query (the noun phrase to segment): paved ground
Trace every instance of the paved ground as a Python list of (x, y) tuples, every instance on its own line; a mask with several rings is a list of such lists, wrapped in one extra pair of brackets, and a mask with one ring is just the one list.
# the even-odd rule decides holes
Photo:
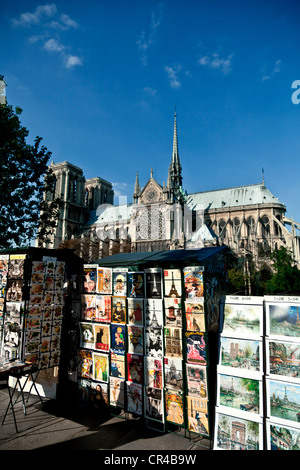
[(21, 399), (16, 403), (15, 408), (18, 431), (16, 432), (12, 411), (10, 409), (3, 424), (1, 425), (9, 400), (8, 390), (5, 384), (0, 383), (0, 450), (44, 450), (48, 451), (55, 450), (105, 450), (110, 459), (116, 452), (127, 451), (126, 455), (131, 452), (134, 456), (136, 451), (172, 451), (176, 454), (179, 450), (190, 455), (196, 454), (199, 459), (198, 451), (203, 450), (210, 450), (210, 441), (205, 439), (200, 441), (196, 440), (177, 431), (164, 433), (147, 428), (143, 419), (135, 419), (131, 417), (127, 419), (118, 416), (88, 411), (83, 408), (60, 405), (57, 400), (43, 399), (43, 406), (37, 396), (30, 395), (25, 416), (24, 414)]

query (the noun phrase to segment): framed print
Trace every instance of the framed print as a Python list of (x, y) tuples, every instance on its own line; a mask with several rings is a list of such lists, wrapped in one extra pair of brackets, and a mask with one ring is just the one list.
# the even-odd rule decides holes
[(151, 326), (155, 328), (162, 328), (164, 323), (163, 316), (163, 301), (159, 299), (145, 299), (144, 315), (145, 325), (147, 326)]
[(126, 323), (126, 297), (124, 297), (112, 296), (111, 301), (112, 302), (111, 309), (111, 321), (114, 323)]
[(94, 335), (93, 324), (89, 323), (80, 322), (79, 324), (80, 338), (80, 347), (82, 348), (93, 349), (95, 340)]
[(159, 389), (151, 387), (146, 386), (144, 389), (144, 416), (149, 419), (160, 422), (164, 422), (164, 406), (163, 393), (163, 389)]
[(112, 275), (113, 289), (113, 295), (116, 296), (127, 296), (127, 269), (125, 268), (121, 268), (119, 269), (113, 269)]
[(144, 298), (145, 296), (145, 285), (144, 272), (129, 272), (128, 275), (128, 297), (133, 298)]
[(186, 332), (185, 334), (186, 338), (185, 342), (186, 346), (186, 352), (187, 362), (197, 364), (203, 365), (207, 365), (206, 339), (204, 333)]
[(262, 380), (252, 379), (230, 375), (221, 374), (217, 374), (217, 405), (222, 412), (225, 408), (229, 409), (237, 415), (246, 417), (247, 414), (254, 414), (258, 416), (263, 416), (262, 384)]
[(277, 378), (293, 382), (300, 383), (300, 343), (288, 341), (265, 339), (266, 349), (266, 374), (273, 378)]
[(111, 406), (118, 407), (122, 409), (126, 408), (125, 407), (125, 379), (122, 379), (110, 376), (109, 379), (109, 402)]
[(186, 373), (187, 391), (187, 395), (191, 397), (198, 397), (204, 399), (208, 399), (207, 382), (207, 371), (206, 366), (201, 366), (197, 364), (186, 364)]
[(94, 345), (94, 349), (99, 350), (104, 352), (108, 352), (110, 347), (110, 326), (106, 324), (98, 324), (94, 323), (93, 325), (94, 331), (94, 338), (95, 342)]
[(134, 354), (127, 353), (127, 379), (129, 382), (133, 382), (141, 384), (143, 384), (144, 380), (143, 356)]
[(167, 389), (165, 391), (165, 395), (164, 399), (165, 401), (166, 421), (175, 424), (179, 426), (184, 426), (185, 422), (184, 417), (184, 397), (182, 392), (175, 390)]
[(221, 334), (225, 336), (242, 338), (259, 339), (263, 334), (263, 305), (257, 305), (250, 303), (228, 303), (226, 302), (224, 306), (224, 318), (223, 329)]
[(145, 270), (146, 286), (146, 298), (162, 298), (162, 270), (158, 268), (150, 268)]
[(97, 267), (97, 293), (102, 294), (112, 294), (112, 269), (110, 268), (101, 267)]
[(181, 298), (182, 294), (182, 281), (181, 270), (179, 269), (166, 269), (163, 271), (164, 289), (164, 297), (170, 297)]
[(182, 358), (170, 357), (164, 357), (163, 362), (164, 360), (164, 385), (167, 389), (169, 388), (174, 390), (178, 390), (182, 391), (184, 386), (183, 377), (183, 367)]
[(263, 450), (263, 426), (261, 418), (255, 420), (253, 416), (249, 419), (237, 417), (233, 414), (229, 414), (217, 412), (215, 418), (214, 446), (212, 450), (247, 451), (254, 451)]
[(93, 379), (105, 382), (109, 381), (108, 380), (109, 375), (108, 370), (109, 363), (107, 354), (105, 354), (93, 352)]
[(181, 358), (183, 353), (182, 346), (182, 330), (181, 328), (169, 327), (165, 327), (164, 330), (164, 338), (165, 356), (170, 357), (174, 357)]
[(293, 426), (300, 429), (300, 423), (299, 419), (300, 415), (300, 384), (298, 384), (281, 380), (274, 380), (270, 378), (266, 378), (267, 401), (267, 414), (269, 418), (281, 424)]
[(177, 298), (173, 298), (169, 297), (171, 298), (165, 298), (164, 301), (165, 322), (165, 326), (182, 327), (182, 312), (181, 299)]
[(128, 348), (128, 352), (134, 354), (143, 354), (144, 352), (144, 328), (141, 326), (132, 325), (128, 325), (127, 328), (128, 342), (127, 340)]
[(144, 314), (143, 316), (144, 308), (144, 301), (143, 299), (135, 298), (129, 298), (127, 299), (128, 319), (128, 324), (131, 325), (143, 326), (143, 320)]
[(83, 266), (84, 279), (84, 283), (83, 288), (84, 286), (84, 292), (89, 293), (94, 293), (96, 292), (97, 282), (97, 265), (88, 265), (88, 264)]
[(132, 382), (126, 382), (127, 407), (127, 411), (134, 414), (141, 415), (143, 414), (143, 386), (140, 384)]
[(199, 266), (195, 266), (189, 267), (184, 268), (183, 272), (184, 282), (185, 294), (186, 300), (191, 299), (196, 299), (204, 296), (204, 292), (203, 275), (204, 268)]
[(157, 357), (163, 357), (163, 332), (162, 328), (146, 327), (145, 328), (145, 334), (144, 338), (145, 344), (145, 354), (146, 356)]
[(187, 403), (187, 411), (188, 431), (203, 436), (209, 437), (210, 435), (209, 421), (208, 410), (208, 403), (207, 399), (203, 399), (199, 397), (194, 397), (188, 396), (186, 397)]
[(126, 336), (125, 338), (126, 330), (126, 326), (122, 324), (114, 324), (112, 322), (110, 326), (111, 330), (111, 349), (117, 351), (125, 351), (126, 345)]
[(233, 338), (222, 336), (220, 338), (220, 343), (219, 360), (218, 371), (235, 375), (260, 378), (263, 373), (263, 350), (262, 341), (245, 339)]
[(267, 446), (267, 450), (275, 451), (278, 450), (280, 451), (284, 450), (293, 451), (300, 450), (300, 429), (294, 428), (290, 426), (284, 426), (276, 423), (267, 419), (266, 422)]
[(204, 299), (196, 301), (185, 301), (185, 306), (186, 330), (189, 331), (202, 332), (206, 332), (206, 328), (204, 310)]
[(110, 375), (114, 377), (121, 378), (125, 379), (126, 377), (125, 356), (125, 353), (111, 351), (110, 354)]
[(300, 341), (300, 303), (272, 302), (266, 302), (266, 335), (274, 339), (280, 339), (293, 340)]
[(163, 359), (159, 358), (148, 357), (144, 357), (144, 382), (146, 386), (149, 386), (155, 388), (163, 388)]
[(111, 296), (109, 295), (96, 295), (95, 297), (96, 311), (94, 321), (108, 323), (112, 322), (111, 321)]

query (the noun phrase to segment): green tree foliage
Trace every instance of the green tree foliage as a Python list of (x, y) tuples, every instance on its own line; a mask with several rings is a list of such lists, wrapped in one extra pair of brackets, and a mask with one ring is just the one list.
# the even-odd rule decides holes
[[(46, 240), (52, 230), (57, 212), (60, 203), (59, 199), (48, 202), (43, 199), (44, 191), (50, 188), (53, 183), (53, 176), (47, 164), (51, 154), (41, 143), (42, 138), (36, 137), (33, 145), (29, 145), (26, 141), (29, 131), (21, 125), (19, 117), (23, 111), (19, 108), (13, 109), (11, 105), (0, 104), (0, 166), (1, 170), (0, 187), (1, 204), (0, 209), (0, 248), (4, 249), (13, 246), (21, 246), (27, 244), (37, 235), (38, 229), (40, 230), (40, 239)], [(39, 217), (42, 209), (42, 221)]]
[(295, 266), (292, 255), (284, 246), (279, 249), (273, 251), (270, 257), (273, 263), (274, 273), (270, 280), (266, 283), (266, 293), (271, 295), (276, 294), (283, 294), (287, 293), (299, 295), (300, 293), (300, 270)]

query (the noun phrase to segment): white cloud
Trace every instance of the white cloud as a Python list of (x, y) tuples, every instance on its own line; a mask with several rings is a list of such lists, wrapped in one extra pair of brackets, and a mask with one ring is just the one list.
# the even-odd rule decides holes
[(72, 68), (75, 66), (79, 65), (83, 65), (82, 59), (80, 57), (72, 55), (69, 55), (65, 57), (65, 64), (68, 69)]
[(178, 75), (181, 72), (182, 68), (180, 64), (172, 67), (168, 66), (166, 66), (165, 65), (164, 70), (166, 73), (170, 83), (170, 86), (175, 89), (177, 89), (181, 87), (181, 84), (179, 80)]
[(54, 20), (49, 23), (49, 26), (55, 29), (62, 30), (76, 29), (80, 26), (79, 25), (76, 21), (72, 19), (66, 14), (62, 14), (59, 19), (60, 20)]
[(222, 57), (217, 53), (212, 53), (214, 54), (202, 56), (198, 61), (199, 65), (203, 66), (207, 66), (211, 68), (216, 70), (220, 70), (223, 74), (227, 74), (231, 72), (231, 64), (233, 55), (231, 54), (230, 54), (226, 57)]
[(65, 46), (57, 40), (52, 38), (51, 38), (44, 43), (44, 49), (48, 51), (49, 52), (62, 52), (65, 50)]
[(157, 90), (155, 90), (150, 87), (144, 87), (143, 91), (145, 95), (153, 97), (154, 96), (157, 94)]
[(275, 75), (281, 71), (281, 67), (282, 61), (278, 59), (279, 60), (276, 60), (274, 65), (270, 73), (268, 74), (264, 74), (262, 78), (263, 81), (271, 79)]
[(128, 185), (126, 182), (122, 182), (120, 183), (116, 182), (112, 184), (114, 192), (114, 196), (118, 198), (123, 198), (127, 197)]
[(56, 14), (57, 10), (56, 6), (53, 2), (52, 4), (40, 5), (35, 9), (33, 13), (28, 12), (20, 14), (19, 19), (13, 19), (13, 24), (16, 26), (26, 26), (36, 25), (40, 23), (43, 17), (50, 17)]
[(142, 64), (146, 66), (148, 63), (148, 51), (149, 47), (153, 44), (155, 36), (161, 23), (163, 16), (163, 5), (164, 4), (160, 3), (157, 10), (151, 12), (151, 17), (148, 37), (145, 31), (141, 32), (137, 41), (136, 41), (140, 54)]

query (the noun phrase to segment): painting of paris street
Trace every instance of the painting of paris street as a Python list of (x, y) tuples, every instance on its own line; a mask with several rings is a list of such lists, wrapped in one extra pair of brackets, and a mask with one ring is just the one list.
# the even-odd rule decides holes
[(256, 450), (261, 450), (263, 445), (262, 438), (262, 427), (261, 423), (253, 420), (244, 419), (234, 416), (221, 413), (217, 413), (216, 416), (215, 431), (214, 450), (243, 450), (247, 451)]
[(221, 337), (221, 343), (219, 363), (222, 367), (235, 369), (240, 373), (246, 374), (261, 373), (262, 369), (262, 353), (261, 355), (262, 342), (257, 340), (252, 340), (233, 338)]
[(218, 405), (235, 409), (244, 412), (252, 413), (258, 415), (262, 415), (260, 395), (261, 397), (261, 381), (258, 380), (232, 376), (230, 375), (218, 374)]

